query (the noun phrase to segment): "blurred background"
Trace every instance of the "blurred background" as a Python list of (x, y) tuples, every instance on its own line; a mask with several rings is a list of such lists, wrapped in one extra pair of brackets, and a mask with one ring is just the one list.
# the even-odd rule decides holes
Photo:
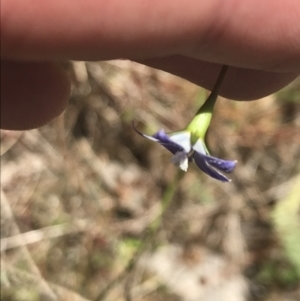
[(207, 97), (209, 92), (175, 76), (128, 61), (111, 61), (96, 63), (73, 62), (66, 66), (73, 83), (71, 100), (64, 114), (49, 124), (39, 129), (23, 132), (1, 131), (1, 300), (30, 301), (42, 300), (149, 301), (244, 301), (248, 300), (281, 301), (300, 301), (300, 79), (276, 94), (254, 102), (236, 102), (221, 98), (217, 103), (208, 135), (208, 143), (213, 155), (225, 159), (238, 160), (238, 165), (230, 177), (233, 182), (224, 184), (208, 177), (190, 163), (188, 173), (182, 174), (170, 161), (170, 154), (161, 146), (141, 137), (134, 132), (131, 124), (134, 120), (141, 131), (152, 134), (163, 127), (167, 132), (184, 128)]

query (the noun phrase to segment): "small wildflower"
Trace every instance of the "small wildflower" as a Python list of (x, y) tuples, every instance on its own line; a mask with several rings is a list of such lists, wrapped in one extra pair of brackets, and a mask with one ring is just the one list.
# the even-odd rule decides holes
[(147, 135), (141, 132), (133, 125), (136, 132), (142, 136), (155, 142), (157, 142), (163, 146), (173, 154), (171, 160), (175, 165), (180, 167), (182, 170), (187, 171), (188, 163), (194, 161), (198, 168), (211, 177), (223, 182), (228, 182), (232, 181), (220, 172), (231, 173), (236, 165), (237, 161), (225, 160), (214, 157), (210, 155), (205, 144), (205, 136), (211, 120), (213, 108), (218, 95), (218, 91), (226, 72), (226, 67), (223, 67), (216, 83), (209, 97), (203, 106), (200, 108), (195, 116), (188, 126), (182, 131), (166, 134), (163, 129), (160, 130), (152, 136)]

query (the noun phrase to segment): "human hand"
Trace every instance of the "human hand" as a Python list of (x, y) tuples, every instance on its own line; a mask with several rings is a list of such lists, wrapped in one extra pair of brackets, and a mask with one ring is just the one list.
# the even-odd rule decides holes
[(220, 94), (231, 99), (256, 99), (275, 92), (289, 83), (300, 74), (300, 1), (296, 0), (262, 2), (258, 0), (246, 1), (231, 0), (227, 1), (212, 0), (208, 1), (152, 0), (105, 1), (101, 0), (55, 0), (49, 1), (27, 0), (1, 0), (1, 127), (8, 129), (26, 129), (41, 126), (60, 114), (65, 108), (70, 92), (70, 84), (68, 78), (56, 62), (67, 60), (105, 60), (121, 58), (127, 58), (180, 76), (209, 89), (213, 86), (221, 65), (226, 64), (230, 66)]

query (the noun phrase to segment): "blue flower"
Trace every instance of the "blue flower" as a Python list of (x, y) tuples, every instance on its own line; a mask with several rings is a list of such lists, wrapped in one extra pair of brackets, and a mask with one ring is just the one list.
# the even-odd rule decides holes
[(221, 70), (215, 85), (211, 93), (205, 103), (200, 108), (193, 119), (185, 129), (181, 131), (168, 134), (162, 129), (153, 135), (151, 136), (145, 134), (141, 132), (133, 125), (136, 132), (142, 136), (155, 142), (157, 142), (163, 146), (173, 154), (171, 160), (175, 165), (179, 166), (182, 170), (187, 171), (188, 163), (194, 161), (198, 168), (211, 177), (223, 182), (228, 182), (232, 181), (220, 172), (231, 173), (236, 165), (237, 161), (223, 160), (210, 155), (205, 144), (205, 136), (211, 121), (213, 109), (218, 96), (219, 89), (227, 71), (227, 66), (223, 66)]
[(192, 144), (192, 133), (188, 131), (183, 131), (170, 134), (166, 134), (164, 130), (160, 130), (152, 136), (147, 135), (139, 131), (133, 124), (135, 131), (142, 136), (153, 141), (157, 142), (163, 146), (173, 154), (171, 160), (175, 165), (179, 166), (182, 170), (187, 171), (188, 166), (188, 162), (194, 161), (198, 168), (211, 177), (220, 181), (224, 182), (228, 182), (232, 181), (220, 172), (228, 173), (232, 172), (236, 165), (237, 161), (225, 160), (210, 156), (204, 142), (201, 138), (198, 138), (194, 144)]

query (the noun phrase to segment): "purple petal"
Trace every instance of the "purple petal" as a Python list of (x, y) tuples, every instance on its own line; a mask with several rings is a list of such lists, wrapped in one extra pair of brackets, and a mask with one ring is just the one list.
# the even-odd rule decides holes
[(157, 142), (159, 143), (171, 152), (173, 154), (177, 154), (175, 153), (180, 152), (184, 151), (184, 148), (180, 145), (170, 140), (170, 137), (165, 133), (163, 129), (161, 129), (161, 130), (154, 134), (152, 137), (158, 140)]
[(230, 182), (231, 180), (227, 178), (227, 177), (220, 173), (216, 170), (210, 166), (206, 163), (205, 155), (199, 153), (195, 151), (194, 154), (194, 158), (195, 162), (199, 169), (200, 169), (205, 173), (211, 177), (220, 181), (225, 182)]
[(175, 154), (178, 152), (184, 151), (184, 148), (178, 144), (170, 140), (170, 137), (166, 134), (164, 130), (162, 129), (156, 133), (152, 136), (147, 135), (141, 132), (135, 127), (134, 123), (132, 123), (134, 129), (137, 133), (146, 138), (159, 143), (163, 146), (173, 154)]
[(205, 161), (210, 165), (216, 168), (221, 171), (228, 173), (232, 172), (234, 169), (237, 163), (237, 161), (225, 160), (221, 159), (211, 156), (205, 155), (201, 155), (203, 156)]

